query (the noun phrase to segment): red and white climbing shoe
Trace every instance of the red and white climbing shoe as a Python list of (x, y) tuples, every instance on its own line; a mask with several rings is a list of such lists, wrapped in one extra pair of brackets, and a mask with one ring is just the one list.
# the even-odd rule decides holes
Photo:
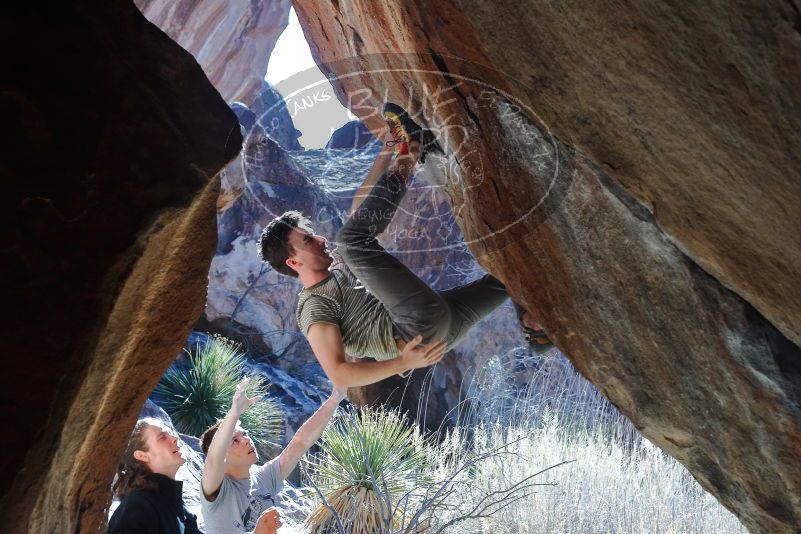
[(409, 154), (408, 143), (412, 141), (418, 141), (421, 146), (421, 154), (420, 161), (424, 163), (427, 154), (432, 153), (445, 155), (433, 132), (420, 126), (411, 119), (407, 111), (397, 104), (386, 102), (383, 107), (382, 114), (389, 128), (392, 140), (387, 142), (387, 146), (397, 146), (399, 154)]

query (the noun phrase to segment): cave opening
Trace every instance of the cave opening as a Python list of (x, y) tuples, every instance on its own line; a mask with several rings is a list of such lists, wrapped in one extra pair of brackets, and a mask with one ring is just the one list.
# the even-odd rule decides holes
[[(252, 103), (229, 102), (243, 127), (244, 145), (241, 154), (221, 171), (221, 190), (217, 208), (217, 248), (209, 270), (208, 294), (204, 312), (181, 355), (167, 373), (189, 373), (219, 339), (236, 344), (234, 349), (243, 356), (243, 373), (258, 376), (269, 385), (265, 392), (281, 407), (286, 432), (274, 436), (275, 446), (259, 448), (264, 460), (278, 453), (298, 427), (324, 401), (331, 386), (295, 323), (295, 305), (301, 285), (265, 266), (256, 253), (262, 228), (287, 209), (297, 209), (311, 216), (316, 231), (333, 243), (356, 191), (381, 147), (364, 124), (340, 103), (329, 80), (314, 63), (293, 7), (289, 9), (286, 27), (275, 42), (264, 81)], [(528, 349), (512, 306), (508, 303), (485, 320), (438, 366), (405, 379), (396, 377), (351, 393), (352, 400), (364, 406), (379, 405), (402, 409), (426, 431), (465, 432), (465, 439), (475, 439), (476, 430), (487, 423), (515, 425), (515, 431), (554, 433), (564, 428), (588, 430), (594, 437), (585, 450), (568, 452), (562, 447), (562, 454), (586, 455), (581, 461), (589, 465), (593, 447), (612, 445), (631, 455), (645, 454), (653, 463), (662, 461), (622, 415), (555, 350), (543, 356)], [(421, 167), (397, 216), (384, 233), (384, 245), (433, 288), (444, 290), (476, 279), (484, 272), (466, 243), (449, 201), (447, 158)], [(185, 425), (180, 430), (188, 436), (182, 442), (190, 459), (179, 476), (197, 482), (202, 464), (197, 442), (200, 432)], [(173, 390), (163, 376), (141, 415), (161, 414), (171, 425), (170, 414), (160, 412), (159, 405), (170, 407), (167, 397), (189, 393)], [(447, 73), (448, 89), (460, 92), (459, 84)], [(668, 491), (682, 492), (681, 485), (694, 486), (684, 474), (678, 487)], [(698, 488), (687, 491), (690, 499), (705, 499)], [(202, 515), (197, 503), (188, 499), (195, 515)], [(303, 514), (295, 510), (286, 520), (299, 520)], [(198, 493), (197, 485), (187, 484), (186, 493)], [(434, 55), (435, 64), (444, 69), (442, 56)], [(565, 458), (550, 457), (556, 466)], [(427, 98), (411, 95), (409, 102)], [(513, 113), (520, 113), (520, 106), (511, 106)], [(295, 473), (292, 483), (301, 482)]]
[[(795, 190), (776, 178), (794, 175), (760, 140), (791, 138), (766, 100), (746, 128), (722, 114), (729, 104), (743, 116), (743, 86), (773, 79), (776, 92), (795, 77), (791, 68), (777, 77), (759, 50), (790, 58), (781, 39), (761, 47), (727, 44), (741, 13), (721, 22), (721, 45), (755, 55), (754, 73), (740, 65), (720, 69), (694, 40), (693, 17), (663, 15), (687, 31), (613, 45), (578, 13), (564, 26), (549, 12), (508, 16), (507, 7), (423, 9), (415, 3), (388, 3), (380, 13), (339, 2), (320, 4), (297, 0), (294, 7), (322, 69), (307, 83), (296, 73), (265, 87), (265, 66), (293, 12), (288, 2), (227, 2), (209, 10), (197, 2), (136, 1), (152, 26), (130, 4), (64, 5), (42, 20), (24, 6), (9, 13), (8, 49), (20, 50), (2, 94), (16, 142), (7, 166), (16, 185), (9, 239), (9, 302), (22, 302), (24, 313), (8, 324), (22, 342), (19, 370), (9, 369), (1, 407), (11, 417), (0, 520), (35, 532), (96, 530), (107, 520), (110, 478), (137, 414), (155, 384), (194, 365), (180, 347), (206, 347), (216, 334), (239, 342), (247, 369), (265, 377), (283, 411), (284, 439), (320, 404), (331, 387), (297, 327), (293, 308), (300, 286), (263, 265), (255, 252), (259, 232), (271, 218), (292, 207), (313, 215), (317, 229), (332, 240), (379, 145), (367, 134), (377, 123), (349, 98), (368, 88), (375, 107), (388, 97), (421, 112), (421, 122), (439, 128), (446, 154), (424, 165), (385, 237), (387, 247), (431, 285), (443, 289), (492, 271), (537, 315), (569, 356), (531, 357), (511, 307), (506, 304), (432, 372), (354, 393), (356, 402), (399, 405), (433, 428), (451, 416), (476, 391), (481, 401), (464, 406), (478, 424), (454, 440), (460, 450), (480, 450), (476, 438), (519, 439), (524, 466), (502, 464), (494, 474), (560, 464), (543, 477), (582, 473), (572, 495), (598, 494), (600, 501), (580, 506), (562, 497), (537, 514), (603, 529), (617, 518), (584, 512), (652, 497), (641, 509), (646, 524), (671, 524), (674, 510), (704, 510), (705, 516), (684, 517), (690, 530), (704, 521), (733, 532), (743, 528), (662, 451), (680, 460), (701, 484), (755, 532), (789, 532), (796, 517), (797, 384), (787, 354), (796, 354), (795, 252), (770, 236), (793, 236)], [(549, 440), (591, 430), (602, 446), (618, 446), (605, 464), (599, 448), (566, 449)], [(502, 524), (544, 529), (529, 513), (538, 505), (521, 499), (520, 506), (495, 515)], [(633, 458), (646, 459), (655, 479), (630, 470), (617, 479), (599, 477)], [(329, 103), (336, 108), (331, 125), (308, 131), (296, 126)], [(541, 24), (571, 37), (542, 41), (521, 29)], [(783, 22), (767, 11), (754, 24), (780, 32)], [(31, 390), (40, 391), (28, 418), (17, 402)], [(340, 99), (365, 123), (333, 132), (353, 118)], [(758, 168), (764, 187), (752, 191), (748, 178)], [(499, 421), (511, 424), (502, 436), (486, 430)], [(18, 46), (33, 34), (45, 36), (34, 47)], [(702, 124), (721, 124), (731, 135), (718, 144), (720, 130)], [(609, 85), (621, 88), (614, 100), (604, 100)], [(312, 89), (331, 80), (338, 93)], [(736, 178), (720, 187), (720, 169)], [(197, 430), (181, 446), (197, 448)], [(633, 479), (641, 491), (619, 493)], [(28, 67), (53, 64), (46, 76)], [(157, 403), (147, 403), (151, 415), (163, 416)], [(691, 174), (699, 178), (691, 188), (680, 179)], [(597, 12), (598, 28), (613, 24)], [(619, 413), (631, 418), (648, 442)]]
[[(294, 9), (290, 8), (287, 26), (277, 41), (269, 60), (265, 80), (282, 95), (295, 128), (302, 133), (298, 140), (304, 149), (320, 149), (331, 145), (331, 139), (334, 132), (357, 118), (348, 109), (340, 104), (330, 83), (319, 69), (313, 58)], [(348, 144), (338, 139), (334, 146), (338, 148), (347, 148)]]

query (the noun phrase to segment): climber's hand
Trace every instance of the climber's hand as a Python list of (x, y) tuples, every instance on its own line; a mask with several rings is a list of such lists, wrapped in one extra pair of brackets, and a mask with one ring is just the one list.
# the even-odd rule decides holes
[(424, 345), (422, 345), (422, 336), (419, 335), (405, 345), (399, 357), (405, 370), (427, 367), (435, 364), (441, 360), (447, 349), (447, 343), (441, 340)]

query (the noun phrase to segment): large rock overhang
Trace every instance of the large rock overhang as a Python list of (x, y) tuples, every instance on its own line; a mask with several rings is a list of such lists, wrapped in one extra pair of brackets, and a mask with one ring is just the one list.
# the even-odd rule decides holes
[(4, 50), (2, 88), (4, 143), (2, 161), (5, 183), (3, 282), (4, 303), (13, 312), (3, 321), (7, 363), (0, 379), (3, 455), (0, 470), (0, 525), (16, 532), (95, 532), (103, 528), (110, 498), (109, 487), (120, 454), (144, 399), (182, 346), (205, 301), (207, 273), (216, 243), (217, 171), (238, 152), (242, 139), (237, 120), (192, 57), (144, 18), (130, 2), (88, 2), (5, 6), (1, 40)]
[(403, 103), (439, 131), (448, 152), (448, 193), (466, 239), (484, 267), (505, 282), (515, 298), (533, 310), (566, 356), (652, 441), (687, 466), (694, 476), (755, 532), (795, 532), (801, 521), (801, 298), (801, 203), (801, 167), (796, 156), (801, 142), (799, 14), (790, 4), (749, 2), (688, 8), (653, 2), (626, 7), (605, 2), (592, 4), (492, 3), (463, 0), (436, 3), (405, 2), (377, 5), (360, 1), (324, 4), (300, 0), (294, 4), (319, 65), (334, 83), (341, 101), (374, 128), (381, 124), (373, 111), (385, 97)]

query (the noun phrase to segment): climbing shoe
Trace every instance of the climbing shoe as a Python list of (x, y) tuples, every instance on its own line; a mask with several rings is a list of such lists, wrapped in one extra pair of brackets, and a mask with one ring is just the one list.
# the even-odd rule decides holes
[(434, 134), (431, 130), (423, 128), (411, 119), (407, 111), (397, 104), (386, 102), (383, 107), (382, 114), (389, 128), (392, 140), (387, 142), (387, 146), (397, 146), (399, 154), (408, 154), (408, 142), (417, 141), (421, 146), (421, 153), (420, 162), (425, 163), (426, 156), (430, 153), (445, 155)]
[(545, 332), (541, 330), (535, 330), (525, 326), (523, 326), (523, 331), (531, 349), (538, 354), (542, 354), (554, 348), (554, 345)]
[(523, 318), (526, 313), (526, 310), (513, 301), (513, 305), (520, 325), (531, 350), (538, 354), (542, 354), (554, 348), (554, 344), (543, 330), (536, 330), (530, 327), (525, 324)]

